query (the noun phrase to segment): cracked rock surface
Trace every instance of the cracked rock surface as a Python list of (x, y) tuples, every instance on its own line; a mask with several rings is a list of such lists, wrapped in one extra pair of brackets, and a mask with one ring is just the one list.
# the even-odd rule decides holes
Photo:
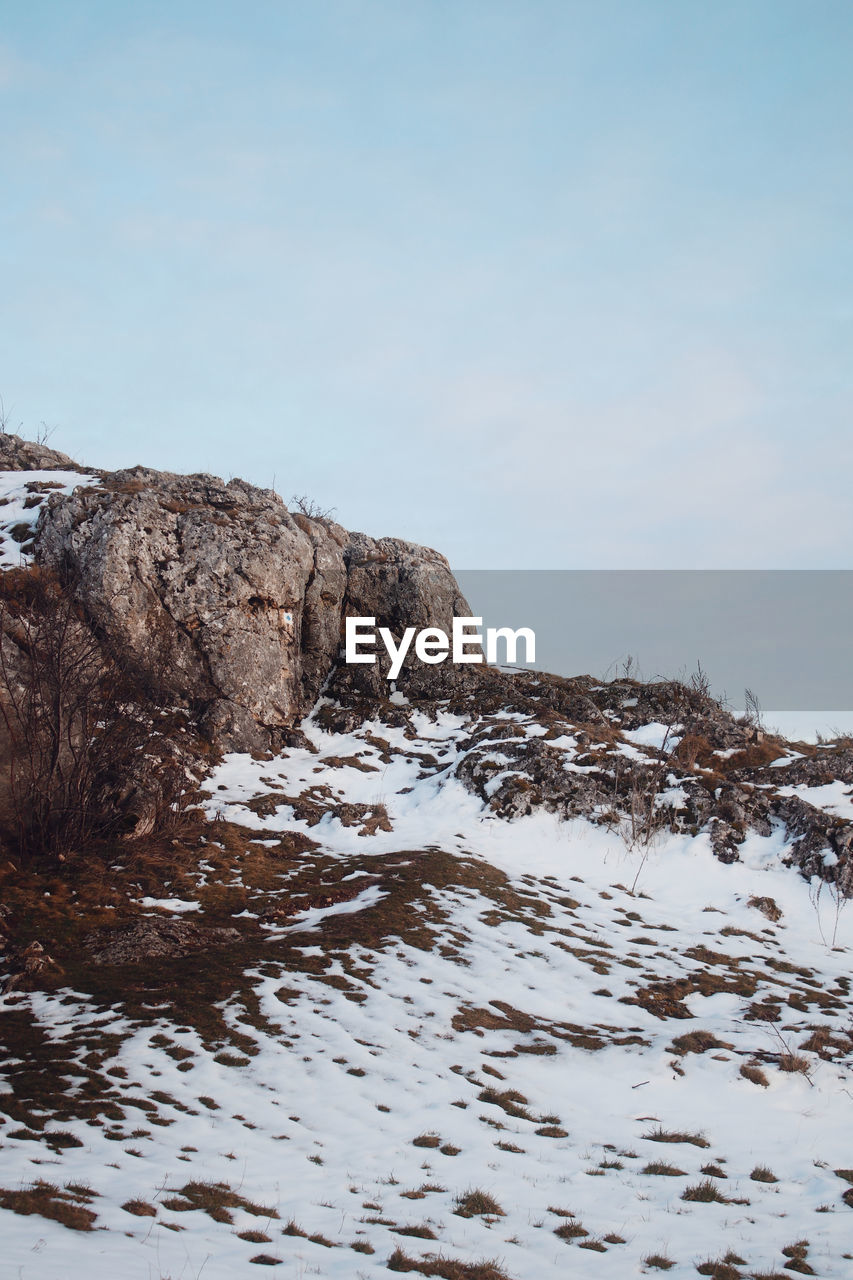
[[(339, 656), (345, 615), (371, 616), (398, 633), (406, 626), (440, 626), (449, 630), (454, 613), (469, 612), (445, 559), (435, 551), (396, 539), (351, 534), (331, 520), (290, 513), (278, 495), (235, 478), (227, 483), (207, 474), (182, 476), (138, 467), (102, 475), (100, 484), (50, 498), (39, 519), (34, 550), (39, 563), (63, 573), (91, 622), (145, 681), (160, 702), (174, 701), (191, 708), (213, 742), (227, 750), (265, 750), (311, 708)], [(388, 693), (380, 664), (360, 675), (364, 688)]]

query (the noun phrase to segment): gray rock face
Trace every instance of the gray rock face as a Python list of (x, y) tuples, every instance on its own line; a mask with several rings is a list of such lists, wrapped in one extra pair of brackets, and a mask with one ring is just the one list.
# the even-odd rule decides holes
[[(290, 513), (275, 492), (207, 475), (179, 476), (140, 467), (104, 475), (101, 485), (51, 497), (39, 520), (34, 549), (39, 562), (64, 574), (95, 627), (116, 647), (122, 662), (133, 666), (159, 700), (191, 706), (216, 744), (228, 749), (263, 750), (310, 708), (339, 657), (345, 615), (371, 616), (398, 633), (406, 626), (450, 626), (453, 613), (468, 611), (445, 559), (436, 552), (401, 541), (350, 534), (334, 522)], [(364, 687), (389, 692), (379, 664), (358, 669)]]

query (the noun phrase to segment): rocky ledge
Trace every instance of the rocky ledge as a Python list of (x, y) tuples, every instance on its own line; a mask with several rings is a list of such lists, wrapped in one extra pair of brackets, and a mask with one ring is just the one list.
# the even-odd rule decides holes
[[(397, 538), (375, 538), (346, 530), (330, 519), (290, 511), (275, 492), (205, 474), (181, 476), (139, 466), (115, 472), (94, 472), (98, 482), (47, 496), (29, 548), (37, 563), (60, 574), (98, 635), (108, 642), (124, 664), (135, 669), (159, 700), (190, 708), (206, 735), (219, 749), (262, 750), (282, 745), (290, 728), (309, 711), (339, 658), (345, 616), (372, 616), (397, 634), (408, 626), (450, 628), (453, 616), (470, 612), (443, 555)], [(81, 470), (75, 462), (54, 451), (7, 435), (0, 440), (0, 469)], [(378, 694), (388, 691), (382, 666), (359, 669), (362, 689)], [(400, 678), (403, 685), (412, 669), (411, 661)]]

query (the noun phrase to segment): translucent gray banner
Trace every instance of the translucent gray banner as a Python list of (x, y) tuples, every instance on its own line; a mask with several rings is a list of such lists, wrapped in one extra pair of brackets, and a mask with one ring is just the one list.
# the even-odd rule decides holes
[(853, 571), (457, 571), (455, 575), (475, 615), (483, 615), (485, 626), (531, 627), (536, 633), (536, 669), (564, 675), (588, 674), (610, 678), (623, 673), (629, 661), (634, 675), (646, 679), (690, 676), (700, 663), (716, 695), (725, 695), (734, 707), (743, 707), (745, 687), (755, 692), (762, 706), (793, 711), (829, 711), (853, 708), (853, 665), (850, 658), (853, 633)]

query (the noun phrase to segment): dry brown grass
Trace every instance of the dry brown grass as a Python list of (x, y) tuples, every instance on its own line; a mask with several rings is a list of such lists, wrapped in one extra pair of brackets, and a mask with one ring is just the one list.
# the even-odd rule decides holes
[(127, 1212), (135, 1216), (141, 1216), (156, 1217), (157, 1211), (153, 1205), (140, 1199), (132, 1199), (122, 1204), (122, 1208)]
[(742, 1273), (732, 1264), (723, 1259), (714, 1260), (710, 1259), (696, 1266), (697, 1272), (701, 1275), (710, 1277), (714, 1280), (741, 1280)]
[(0, 1188), (0, 1207), (22, 1215), (36, 1215), (56, 1221), (73, 1230), (92, 1231), (98, 1215), (80, 1201), (89, 1199), (90, 1195), (83, 1196), (68, 1189), (61, 1190), (53, 1184), (42, 1180), (37, 1180), (29, 1186), (18, 1190)]
[(732, 1044), (720, 1041), (711, 1033), (704, 1030), (697, 1030), (675, 1038), (670, 1047), (669, 1051), (681, 1056), (689, 1054), (702, 1054), (712, 1049), (732, 1049)]
[(590, 1233), (586, 1230), (581, 1222), (572, 1217), (567, 1220), (554, 1229), (554, 1234), (564, 1241), (569, 1241), (588, 1237)]
[(526, 1108), (528, 1100), (524, 1095), (515, 1090), (508, 1090), (500, 1091), (492, 1087), (487, 1087), (478, 1094), (478, 1100), (493, 1104), (499, 1107), (510, 1117), (532, 1121), (534, 1118)]
[(412, 1145), (416, 1147), (431, 1149), (439, 1148), (442, 1140), (439, 1134), (432, 1132), (424, 1132), (417, 1136), (412, 1141)]
[(764, 1071), (758, 1066), (754, 1064), (742, 1064), (740, 1068), (740, 1075), (752, 1083), (765, 1088), (769, 1087), (769, 1081)]
[(429, 1255), (419, 1260), (406, 1255), (398, 1246), (389, 1258), (387, 1264), (388, 1270), (400, 1272), (415, 1272), (430, 1277), (439, 1277), (443, 1280), (511, 1280), (498, 1261), (494, 1259), (464, 1263), (438, 1255)]
[(425, 1223), (419, 1224), (410, 1224), (401, 1227), (399, 1226), (392, 1228), (393, 1233), (403, 1236), (432, 1240), (437, 1238), (435, 1233), (431, 1227)]
[(809, 1077), (812, 1067), (811, 1061), (802, 1055), (792, 1052), (786, 1052), (779, 1055), (778, 1063), (780, 1070), (789, 1073), (797, 1073)]
[(504, 1216), (504, 1211), (493, 1197), (480, 1189), (470, 1188), (455, 1198), (455, 1207), (454, 1211), (458, 1216), (465, 1217), (482, 1216), (493, 1217)]
[(279, 1215), (275, 1208), (255, 1204), (233, 1190), (226, 1183), (214, 1182), (191, 1181), (183, 1185), (177, 1194), (161, 1201), (164, 1207), (174, 1212), (185, 1212), (195, 1210), (202, 1210), (215, 1221), (229, 1224), (233, 1222), (232, 1209), (240, 1209), (255, 1216), (276, 1219)]
[(668, 1131), (659, 1126), (654, 1129), (641, 1135), (646, 1140), (660, 1143), (677, 1144), (690, 1144), (700, 1148), (708, 1148), (710, 1144), (703, 1134), (678, 1131)]
[(774, 898), (765, 896), (759, 896), (753, 895), (748, 899), (747, 906), (759, 911), (769, 920), (773, 923), (778, 922), (782, 917), (782, 912)]
[(723, 1195), (711, 1179), (706, 1177), (697, 1183), (686, 1187), (681, 1196), (681, 1200), (704, 1203), (733, 1203), (730, 1199)]

